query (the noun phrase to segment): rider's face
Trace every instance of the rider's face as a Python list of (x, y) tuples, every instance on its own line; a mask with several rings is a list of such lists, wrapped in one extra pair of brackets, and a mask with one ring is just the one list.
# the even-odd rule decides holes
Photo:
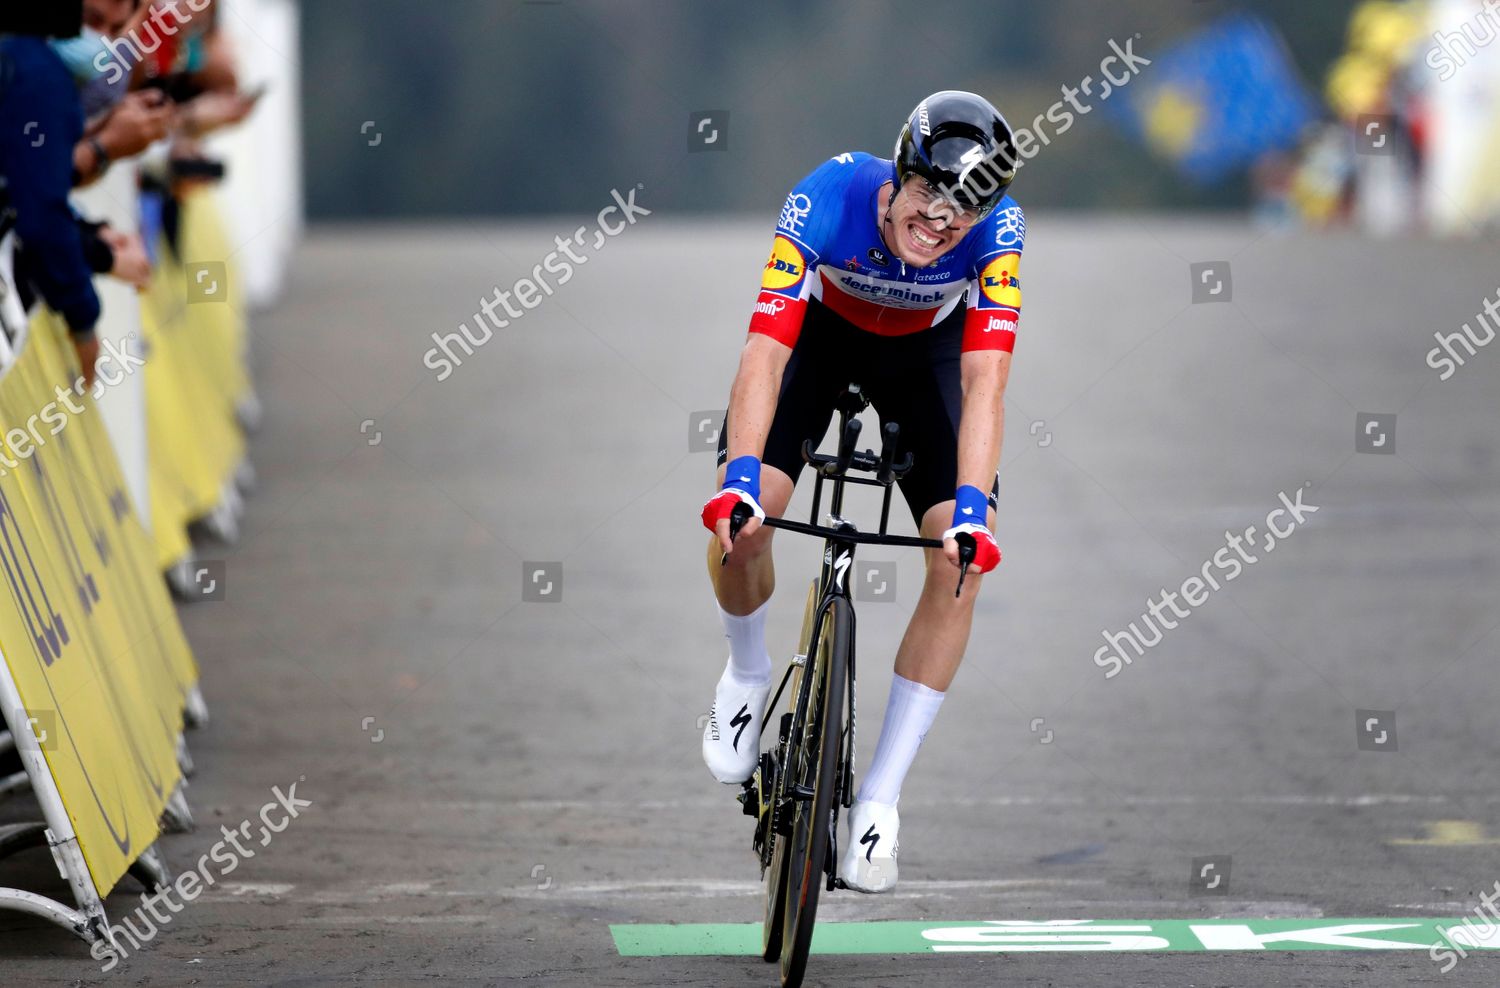
[(926, 267), (934, 263), (955, 246), (978, 219), (972, 211), (961, 210), (920, 176), (909, 175), (890, 207), (883, 231), (887, 244), (903, 263), (917, 267)]

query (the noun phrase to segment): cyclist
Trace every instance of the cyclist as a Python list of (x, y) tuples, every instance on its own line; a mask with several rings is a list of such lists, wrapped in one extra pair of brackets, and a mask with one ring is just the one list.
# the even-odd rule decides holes
[[(703, 757), (717, 780), (734, 785), (750, 778), (758, 759), (761, 722), (773, 670), (763, 634), (774, 581), (770, 529), (760, 519), (784, 514), (802, 465), (802, 440), (820, 442), (830, 423), (836, 398), (850, 381), (858, 382), (881, 418), (900, 423), (902, 447), (914, 452), (914, 466), (899, 485), (921, 535), (944, 540), (943, 553), (927, 550), (925, 586), (898, 650), (882, 732), (851, 809), (839, 874), (849, 888), (882, 893), (895, 885), (901, 784), (957, 670), (967, 642), (980, 578), (1001, 560), (993, 535), (1006, 385), (1021, 303), (1018, 266), (1026, 232), (1022, 210), (1006, 193), (1017, 161), (1012, 130), (991, 103), (972, 93), (943, 90), (918, 103), (896, 141), (893, 161), (858, 152), (837, 154), (793, 188), (782, 207), (719, 440), (719, 490), (703, 506), (702, 521), (713, 533), (707, 562), (730, 651), (703, 735)], [(960, 599), (953, 596), (954, 570), (959, 564), (957, 533), (970, 532), (979, 546)], [(741, 502), (755, 513), (731, 544), (729, 514)]]

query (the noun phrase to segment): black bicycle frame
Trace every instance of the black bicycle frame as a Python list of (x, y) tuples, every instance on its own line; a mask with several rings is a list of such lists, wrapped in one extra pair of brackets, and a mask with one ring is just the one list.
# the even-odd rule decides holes
[[(900, 427), (891, 421), (884, 426), (882, 451), (878, 459), (871, 450), (855, 451), (862, 425), (856, 416), (869, 402), (857, 384), (850, 384), (838, 399), (840, 441), (836, 456), (815, 453), (811, 440), (803, 441), (802, 458), (814, 469), (815, 483), (809, 524), (769, 516), (762, 521), (767, 526), (825, 538), (825, 546), (819, 580), (819, 595), (806, 659), (811, 657), (818, 646), (825, 615), (837, 597), (849, 602), (851, 637), (855, 634), (856, 618), (849, 590), (849, 578), (857, 544), (871, 544), (942, 549), (942, 540), (886, 534), (893, 486), (913, 466), (910, 452), (897, 463), (895, 456)], [(883, 495), (879, 529), (877, 533), (864, 533), (842, 518), (844, 491), (847, 483), (882, 487)], [(848, 735), (840, 771), (840, 804), (847, 809), (852, 803), (856, 709), (855, 694), (855, 650), (851, 641), (848, 666)], [(957, 594), (961, 592), (963, 578), (975, 549), (971, 536), (959, 536), (961, 561)], [(826, 479), (832, 481), (828, 527), (816, 524)], [(737, 504), (731, 517), (731, 541), (750, 514), (749, 507)], [(789, 668), (766, 710), (775, 710), (792, 672)], [(871, 471), (874, 477), (859, 477), (848, 474), (850, 468)], [(770, 720), (768, 716), (762, 724), (763, 733)], [(836, 849), (836, 834), (831, 845)]]

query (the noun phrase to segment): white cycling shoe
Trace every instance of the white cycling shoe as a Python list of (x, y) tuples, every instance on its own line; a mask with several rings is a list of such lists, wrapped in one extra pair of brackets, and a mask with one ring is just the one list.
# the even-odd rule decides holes
[(761, 727), (765, 704), (772, 685), (768, 682), (761, 686), (744, 686), (734, 681), (727, 665), (716, 688), (716, 695), (704, 729), (702, 744), (703, 758), (714, 777), (723, 784), (739, 784), (750, 778), (759, 760)]
[(885, 804), (855, 799), (848, 814), (849, 832), (841, 857), (839, 875), (847, 888), (866, 893), (880, 893), (892, 890), (898, 878), (897, 862), (899, 819), (896, 804)]

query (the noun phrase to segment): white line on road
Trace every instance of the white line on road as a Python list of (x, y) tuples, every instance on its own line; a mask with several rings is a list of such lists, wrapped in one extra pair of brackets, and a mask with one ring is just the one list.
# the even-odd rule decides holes
[[(765, 886), (759, 881), (736, 881), (688, 879), (652, 881), (562, 884), (548, 889), (539, 889), (526, 887), (498, 890), (492, 894), (507, 898), (542, 898), (550, 896), (581, 898), (603, 897), (620, 898), (670, 898), (687, 897), (700, 898), (763, 895)], [(1104, 880), (1073, 879), (909, 880), (901, 882), (902, 893), (917, 896), (959, 892), (1021, 890), (1104, 885)]]
[[(238, 888), (204, 896), (211, 901), (231, 902), (249, 895), (269, 895), (317, 905), (367, 906), (374, 902), (430, 897), (493, 900), (526, 899), (665, 899), (758, 896), (765, 892), (762, 882), (688, 878), (622, 882), (573, 883), (550, 885), (544, 889), (531, 886), (485, 889), (440, 889), (431, 882), (418, 881), (348, 886), (319, 890), (292, 897), (284, 895), (295, 886), (275, 885), (256, 886), (254, 891)], [(1106, 885), (1105, 880), (1079, 879), (997, 879), (993, 880), (904, 880), (901, 886), (904, 894), (911, 897), (955, 897), (961, 893), (1023, 891)]]
[[(1386, 805), (1434, 805), (1450, 803), (1449, 796), (1427, 794), (1373, 793), (1349, 796), (1288, 794), (1259, 794), (1219, 796), (1175, 795), (1110, 798), (1057, 795), (1035, 796), (953, 797), (925, 800), (908, 798), (902, 805), (914, 808), (950, 809), (956, 806), (972, 807), (1063, 806), (1173, 806), (1264, 805), (1359, 807)], [(721, 808), (729, 802), (723, 798), (697, 797), (688, 799), (654, 800), (547, 800), (442, 801), (429, 806), (460, 811), (487, 811), (502, 810), (552, 812), (570, 809), (599, 811), (617, 809), (663, 810), (693, 808)], [(1500, 802), (1500, 796), (1478, 798), (1465, 796), (1466, 801), (1491, 803)]]

